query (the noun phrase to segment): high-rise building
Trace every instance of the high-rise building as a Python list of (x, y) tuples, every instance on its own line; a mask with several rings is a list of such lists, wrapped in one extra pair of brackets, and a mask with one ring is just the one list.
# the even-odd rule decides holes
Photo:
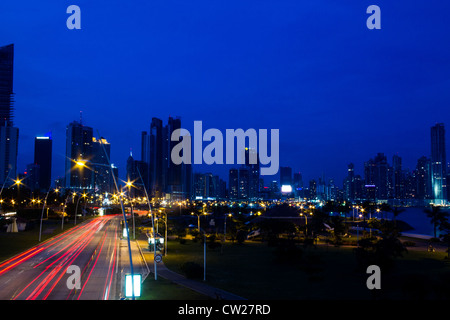
[(239, 174), (238, 185), (238, 198), (241, 199), (248, 199), (249, 197), (249, 189), (250, 173), (249, 169), (245, 167), (242, 167), (238, 169)]
[(29, 189), (34, 192), (40, 189), (40, 184), (39, 186), (40, 178), (40, 166), (34, 163), (32, 164), (28, 164), (27, 167), (25, 174), (26, 176), (26, 184)]
[(67, 126), (66, 131), (66, 149), (65, 172), (66, 177), (65, 180), (65, 187), (71, 189), (78, 189), (93, 188), (92, 170), (83, 167), (77, 166), (76, 161), (88, 161), (92, 160), (93, 154), (93, 128), (84, 125), (80, 122), (74, 121)]
[[(181, 119), (177, 118), (169, 117), (167, 124), (164, 128), (163, 133), (164, 144), (163, 151), (163, 160), (165, 179), (165, 188), (164, 192), (169, 195), (170, 199), (175, 200), (184, 200), (187, 196), (183, 191), (185, 188), (182, 186), (186, 183), (183, 180), (183, 164), (175, 164), (171, 159), (171, 151), (175, 145), (179, 143), (180, 136), (175, 136), (174, 131), (181, 128)], [(175, 141), (172, 141), (172, 134), (173, 136)]]
[(13, 126), (13, 95), (14, 97), (13, 88), (13, 75), (14, 53), (14, 46), (15, 45), (11, 44), (6, 46), (0, 47), (0, 126)]
[(432, 194), (430, 169), (430, 165), (431, 163), (429, 158), (423, 156), (417, 160), (417, 163), (415, 171), (415, 184), (416, 198), (420, 200), (430, 199)]
[(317, 183), (314, 179), (309, 181), (309, 199), (313, 200), (316, 199), (317, 195)]
[(366, 198), (370, 200), (381, 199), (386, 199), (390, 198), (391, 190), (391, 182), (389, 177), (390, 173), (390, 168), (387, 162), (386, 156), (382, 153), (378, 153), (376, 157), (364, 163), (364, 174), (365, 182)]
[(304, 198), (303, 183), (302, 174), (299, 172), (295, 172), (293, 175), (293, 191), (295, 192), (295, 196), (299, 198)]
[(445, 129), (443, 123), (439, 123), (432, 127), (431, 128), (431, 175), (432, 193), (435, 204), (444, 204), (447, 200), (447, 189), (446, 180), (447, 176), (446, 169), (447, 165), (446, 161), (445, 138)]
[(165, 182), (164, 180), (165, 176), (163, 170), (164, 170), (163, 163), (163, 125), (162, 120), (153, 117), (150, 127), (150, 133), (149, 160), (150, 189), (152, 197), (158, 198), (163, 197), (163, 193), (165, 189)]
[(39, 166), (39, 172), (38, 187), (41, 191), (45, 192), (49, 189), (51, 185), (52, 151), (52, 138), (50, 134), (46, 136), (41, 136), (35, 137), (34, 154), (34, 164)]
[(245, 153), (245, 167), (249, 170), (248, 193), (248, 197), (251, 199), (256, 199), (259, 197), (260, 187), (259, 189), (260, 183), (260, 168), (259, 157), (257, 151), (251, 148), (245, 148), (244, 155)]
[(353, 162), (348, 165), (348, 172), (347, 176), (344, 180), (343, 187), (344, 185), (344, 195), (345, 199), (351, 202), (355, 199), (355, 181), (354, 166)]
[(13, 95), (13, 75), (14, 53), (14, 45), (11, 44), (6, 46), (0, 47), (0, 184), (10, 185), (13, 179), (15, 179), (17, 174), (17, 159), (18, 149), (19, 129), (13, 126)]
[(280, 167), (280, 184), (281, 186), (286, 185), (292, 186), (292, 168), (288, 167)]
[(392, 195), (394, 199), (401, 199), (405, 198), (404, 181), (403, 173), (402, 168), (402, 159), (399, 155), (394, 155), (393, 157), (392, 168)]
[(127, 164), (126, 173), (127, 182), (131, 182), (132, 186), (128, 189), (127, 187), (127, 193), (129, 190), (129, 196), (132, 198), (139, 196), (145, 197), (146, 196), (145, 192), (142, 187), (142, 182), (140, 178), (144, 172), (145, 175), (147, 169), (147, 165), (145, 162), (134, 159), (131, 152), (127, 160)]
[(16, 177), (17, 173), (17, 159), (18, 151), (19, 129), (11, 126), (0, 126), (0, 183), (9, 186)]
[(238, 169), (230, 169), (229, 172), (229, 197), (231, 200), (235, 200), (239, 198), (239, 173)]
[(171, 155), (171, 151), (175, 145), (179, 143), (179, 140), (172, 141), (172, 136), (176, 130), (181, 128), (181, 122), (180, 118), (169, 117), (167, 125), (163, 127), (163, 120), (156, 118), (152, 118), (149, 132), (145, 131), (141, 133), (141, 157), (143, 162), (148, 164), (148, 175), (143, 178), (147, 188), (152, 197), (163, 198), (167, 197), (173, 200), (181, 200), (190, 197), (192, 186), (192, 171), (191, 164), (176, 164), (172, 162)]
[(218, 176), (211, 173), (194, 173), (194, 184), (193, 199), (216, 199), (223, 198), (225, 194), (224, 195), (223, 185), (224, 181)]
[(90, 184), (99, 193), (105, 193), (103, 192), (113, 193), (116, 191), (112, 175), (113, 174), (112, 169), (109, 165), (108, 159), (110, 159), (110, 154), (111, 146), (109, 142), (104, 138), (96, 139), (94, 136), (92, 139), (92, 154), (90, 157), (90, 169), (92, 172), (91, 176), (92, 180)]

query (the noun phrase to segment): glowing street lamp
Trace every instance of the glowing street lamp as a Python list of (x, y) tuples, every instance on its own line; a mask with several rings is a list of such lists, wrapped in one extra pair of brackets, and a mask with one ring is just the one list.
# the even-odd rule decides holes
[(78, 160), (74, 162), (76, 163), (75, 164), (80, 167), (86, 167), (86, 161), (84, 160)]
[(134, 187), (133, 182), (128, 180), (126, 183), (126, 185), (128, 189), (129, 198), (130, 202), (130, 206), (132, 218), (133, 224), (133, 239), (135, 239), (135, 221), (134, 217), (133, 206), (131, 196), (131, 187)]
[[(45, 207), (47, 203), (48, 196), (51, 190), (51, 188), (49, 188), (45, 198), (41, 214), (40, 225), (39, 238), (39, 242), (41, 241), (42, 225), (43, 215), (45, 208)], [(60, 190), (56, 188), (54, 191), (56, 193), (60, 192), (58, 191)], [(48, 216), (48, 210), (47, 212), (47, 218)], [(56, 199), (55, 200), (56, 202)]]

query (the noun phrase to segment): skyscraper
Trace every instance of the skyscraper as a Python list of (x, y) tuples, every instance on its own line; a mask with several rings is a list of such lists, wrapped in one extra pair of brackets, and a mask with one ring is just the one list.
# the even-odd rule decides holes
[(370, 200), (381, 199), (386, 199), (390, 198), (391, 190), (391, 182), (389, 177), (391, 170), (387, 162), (387, 159), (384, 153), (378, 153), (375, 158), (368, 161), (364, 163), (364, 176), (365, 182), (366, 198)]
[(51, 178), (52, 156), (52, 139), (50, 135), (48, 136), (41, 136), (35, 137), (34, 156), (34, 164), (39, 166), (38, 188), (44, 192), (50, 188), (51, 184)]
[(229, 172), (229, 198), (235, 200), (233, 199), (238, 199), (239, 195), (239, 173), (238, 169), (230, 169)]
[(445, 129), (443, 123), (439, 123), (432, 127), (431, 128), (431, 175), (432, 193), (435, 204), (444, 204), (447, 199), (447, 191), (446, 180), (447, 176), (446, 169), (447, 164), (446, 161), (445, 138)]
[(344, 181), (344, 191), (345, 199), (351, 202), (355, 199), (355, 181), (354, 166), (353, 162), (348, 165), (348, 174)]
[(245, 156), (245, 165), (249, 172), (248, 191), (248, 197), (251, 199), (255, 199), (259, 197), (260, 175), (260, 168), (259, 157), (257, 151), (251, 148), (245, 148), (244, 154)]
[(281, 167), (279, 168), (280, 172), (280, 181), (281, 189), (280, 191), (285, 194), (289, 194), (293, 191), (292, 184), (293, 186), (292, 179), (292, 168), (290, 167)]
[(404, 181), (402, 167), (402, 159), (399, 155), (394, 155), (393, 158), (392, 167), (393, 165), (392, 172), (392, 186), (393, 190), (392, 194), (394, 199), (401, 199), (405, 198), (404, 187)]
[(6, 185), (16, 178), (17, 170), (18, 138), (19, 140), (19, 129), (13, 126), (13, 74), (14, 52), (14, 45), (11, 44), (6, 46), (0, 47), (0, 183), (3, 184), (6, 180)]
[(94, 137), (92, 139), (92, 154), (93, 155), (89, 156), (91, 164), (90, 163), (91, 176), (92, 180), (90, 184), (96, 191), (101, 193), (106, 192), (110, 193), (115, 192), (115, 188), (114, 183), (112, 177), (112, 168), (110, 168), (108, 160), (110, 157), (111, 144), (103, 137), (98, 140)]
[(77, 166), (75, 161), (88, 161), (92, 160), (93, 154), (93, 130), (91, 127), (85, 126), (81, 122), (74, 121), (67, 126), (66, 131), (66, 148), (65, 171), (66, 178), (65, 183), (66, 188), (76, 189), (91, 188), (93, 187), (92, 182), (92, 171), (87, 168)]
[[(171, 151), (178, 141), (172, 141), (172, 136), (174, 133), (174, 131), (181, 128), (181, 119), (177, 118), (169, 117), (167, 124), (164, 129), (164, 138), (163, 159), (164, 169), (163, 171), (165, 174), (166, 187), (164, 191), (174, 200), (182, 200), (185, 196), (182, 191), (183, 191), (182, 170), (182, 164), (176, 164), (171, 161)], [(174, 137), (179, 139), (179, 134), (177, 138), (174, 134)]]
[(14, 46), (15, 45), (11, 44), (6, 46), (0, 47), (0, 126), (13, 126), (13, 75), (14, 53)]
[(181, 119), (177, 118), (169, 117), (167, 125), (165, 127), (162, 120), (157, 118), (152, 118), (149, 132), (145, 131), (141, 133), (141, 160), (148, 165), (148, 173), (143, 179), (149, 193), (153, 197), (161, 198), (167, 196), (174, 200), (182, 200), (191, 196), (192, 182), (192, 169), (190, 164), (176, 164), (172, 162), (171, 156), (171, 152), (174, 146), (179, 143), (179, 137), (174, 136), (174, 141), (171, 140), (172, 136), (176, 130), (181, 128)]
[(149, 158), (149, 167), (150, 187), (151, 195), (158, 198), (163, 196), (163, 192), (165, 188), (164, 178), (165, 176), (163, 172), (163, 125), (162, 120), (157, 118), (153, 118), (150, 127), (150, 140), (149, 138), (150, 145), (148, 149), (149, 153), (148, 160)]
[(415, 173), (415, 180), (416, 184), (415, 188), (417, 200), (418, 199), (422, 200), (431, 198), (431, 186), (430, 163), (430, 159), (424, 156), (417, 160), (417, 163)]

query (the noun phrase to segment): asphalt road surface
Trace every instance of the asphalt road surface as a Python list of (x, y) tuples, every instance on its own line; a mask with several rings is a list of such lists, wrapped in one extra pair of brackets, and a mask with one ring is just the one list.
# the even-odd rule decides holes
[[(123, 298), (123, 291), (124, 275), (130, 271), (127, 241), (121, 238), (122, 229), (119, 222), (124, 218), (120, 216), (104, 216), (86, 221), (61, 234), (26, 251), (6, 261), (0, 263), (0, 300), (113, 300)], [(140, 262), (138, 256), (134, 253), (134, 272), (139, 271)], [(80, 272), (78, 279), (76, 270)]]

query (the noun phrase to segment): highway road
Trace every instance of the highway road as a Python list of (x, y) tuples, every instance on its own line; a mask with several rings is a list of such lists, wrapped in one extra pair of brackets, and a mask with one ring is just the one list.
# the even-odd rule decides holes
[[(0, 262), (0, 300), (113, 300), (123, 298), (123, 290), (124, 276), (130, 269), (127, 241), (121, 238), (122, 229), (119, 222), (124, 218), (120, 215), (116, 216), (108, 215), (88, 220), (6, 261)], [(139, 272), (141, 267), (141, 261), (136, 249), (133, 256), (134, 273)], [(79, 289), (75, 285), (75, 280), (76, 273), (66, 271), (79, 268)]]

